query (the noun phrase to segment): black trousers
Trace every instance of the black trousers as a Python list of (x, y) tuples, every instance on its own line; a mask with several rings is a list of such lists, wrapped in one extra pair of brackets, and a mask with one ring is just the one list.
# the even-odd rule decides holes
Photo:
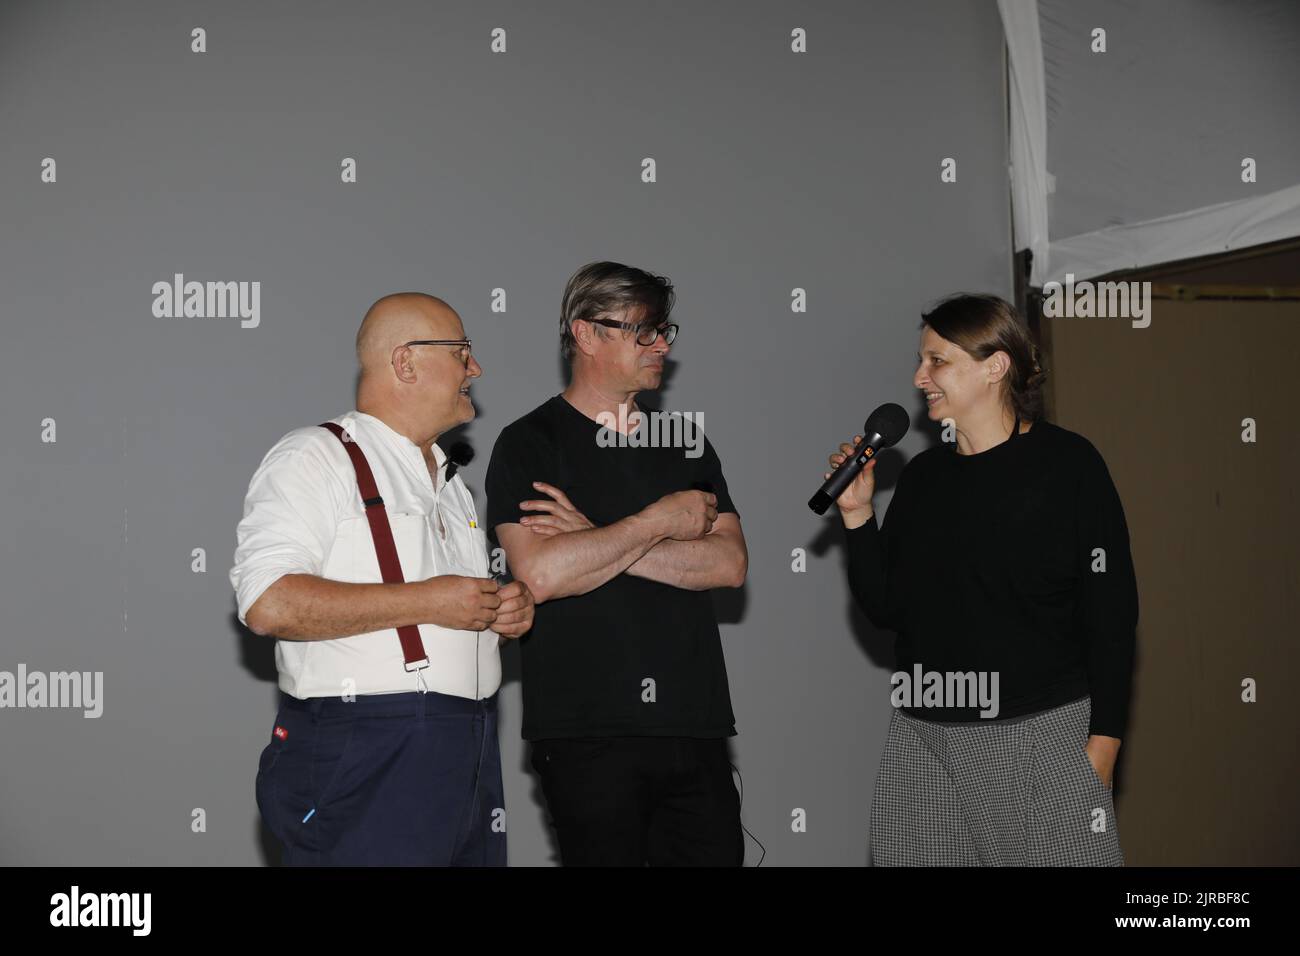
[(560, 849), (561, 862), (567, 866), (741, 866), (745, 855), (739, 801), (728, 758), (727, 738), (646, 737), (550, 738), (533, 742), (531, 764), (539, 776)]

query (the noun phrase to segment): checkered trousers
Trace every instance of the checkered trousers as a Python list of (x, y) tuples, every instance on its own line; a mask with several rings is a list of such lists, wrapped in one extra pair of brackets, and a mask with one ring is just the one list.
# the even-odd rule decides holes
[(1020, 719), (964, 724), (928, 722), (895, 709), (875, 786), (871, 817), (871, 857), (873, 865), (938, 865), (1123, 866), (1111, 790), (1100, 781), (1084, 749), (1090, 718), (1090, 697), (1085, 698)]

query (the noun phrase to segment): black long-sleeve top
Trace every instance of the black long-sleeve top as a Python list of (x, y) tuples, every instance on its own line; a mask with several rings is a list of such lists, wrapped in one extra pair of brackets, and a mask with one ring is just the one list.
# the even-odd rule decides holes
[[(1085, 437), (1042, 420), (1029, 430), (976, 455), (960, 455), (950, 443), (917, 454), (904, 468), (885, 518), (847, 531), (850, 589), (873, 624), (896, 632), (897, 669), (907, 672), (998, 672), (999, 719), (1038, 712), (1091, 694), (1090, 733), (1120, 738), (1126, 730), (1138, 613), (1137, 589), (1123, 507), (1102, 456)], [(978, 722), (979, 706), (962, 708), (904, 707), (920, 719)]]

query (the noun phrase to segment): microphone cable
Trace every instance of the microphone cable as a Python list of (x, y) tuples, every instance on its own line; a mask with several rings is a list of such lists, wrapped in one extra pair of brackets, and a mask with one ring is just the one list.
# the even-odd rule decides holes
[[(766, 854), (766, 848), (750, 830), (745, 825), (742, 818), (740, 822), (743, 832), (758, 845), (761, 851), (760, 859), (756, 864), (756, 868), (761, 866)], [(740, 780), (740, 808), (743, 812), (744, 789), (743, 777), (736, 765), (731, 763), (729, 759), (728, 763), (735, 775)]]

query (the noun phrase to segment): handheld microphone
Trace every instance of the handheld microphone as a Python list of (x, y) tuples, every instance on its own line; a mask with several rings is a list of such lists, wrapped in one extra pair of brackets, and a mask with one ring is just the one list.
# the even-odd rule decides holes
[(815, 514), (822, 515), (856, 477), (869, 460), (876, 456), (880, 450), (895, 444), (906, 434), (910, 423), (908, 413), (897, 403), (886, 403), (876, 408), (866, 421), (862, 439), (854, 449), (852, 454), (841, 463), (813, 497), (809, 500), (808, 505)]
[(448, 461), (445, 478), (449, 482), (454, 476), (459, 467), (466, 466), (473, 460), (475, 453), (471, 446), (467, 442), (460, 441), (453, 444), (447, 453)]

